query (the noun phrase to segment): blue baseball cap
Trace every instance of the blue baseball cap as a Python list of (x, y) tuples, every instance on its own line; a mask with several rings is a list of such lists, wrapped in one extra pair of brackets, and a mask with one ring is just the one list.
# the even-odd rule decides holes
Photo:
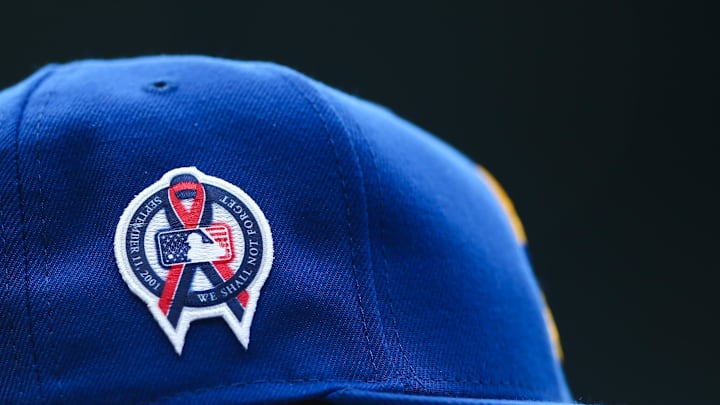
[(508, 199), (491, 176), (448, 145), (382, 107), (340, 92), (280, 65), (192, 56), (162, 56), (108, 61), (92, 60), (45, 67), (24, 81), (0, 93), (0, 158), (6, 173), (0, 180), (0, 303), (0, 399), (5, 403), (281, 403), (316, 400), (338, 403), (538, 404), (572, 402), (561, 368), (555, 330), (525, 252), (525, 236)]

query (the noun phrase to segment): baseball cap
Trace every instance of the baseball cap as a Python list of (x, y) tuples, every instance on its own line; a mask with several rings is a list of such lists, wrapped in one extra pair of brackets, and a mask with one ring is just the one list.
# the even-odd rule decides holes
[(0, 156), (6, 175), (0, 179), (1, 255), (0, 398), (5, 402), (36, 403), (281, 403), (316, 400), (337, 403), (537, 404), (571, 402), (543, 299), (525, 252), (524, 236), (509, 203), (494, 180), (458, 151), (384, 108), (328, 87), (288, 68), (270, 63), (233, 61), (199, 56), (160, 56), (106, 61), (92, 60), (48, 66), (0, 94)]

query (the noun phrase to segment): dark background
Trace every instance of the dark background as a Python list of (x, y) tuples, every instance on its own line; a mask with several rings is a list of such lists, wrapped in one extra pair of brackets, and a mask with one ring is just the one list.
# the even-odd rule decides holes
[(567, 376), (577, 399), (588, 402), (643, 404), (713, 402), (720, 382), (718, 315), (718, 191), (718, 70), (717, 13), (707, 5), (682, 2), (598, 2), (592, 5), (575, 2), (366, 2), (160, 2), (44, 2), (27, 0), (19, 7), (0, 6), (1, 88), (13, 84), (47, 62), (160, 53), (200, 53), (234, 58), (270, 60), (286, 64), (341, 89), (378, 102), (448, 141), (488, 168), (508, 190), (524, 220), (537, 273), (559, 325), (565, 353)]

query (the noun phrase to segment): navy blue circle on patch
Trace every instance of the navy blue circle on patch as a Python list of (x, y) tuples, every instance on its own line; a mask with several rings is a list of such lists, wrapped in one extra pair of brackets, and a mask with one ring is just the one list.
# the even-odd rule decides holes
[[(200, 291), (188, 290), (183, 304), (190, 307), (206, 307), (220, 304), (236, 297), (253, 281), (261, 266), (263, 255), (263, 235), (255, 217), (241, 199), (220, 188), (206, 183), (202, 183), (205, 189), (206, 203), (205, 210), (212, 209), (212, 202), (223, 206), (237, 222), (244, 238), (244, 250), (243, 259), (238, 269), (235, 269), (232, 277), (220, 283), (214, 283), (212, 288)], [(147, 290), (160, 297), (165, 286), (165, 281), (159, 277), (148, 261), (144, 243), (148, 225), (154, 216), (159, 214), (162, 210), (172, 210), (168, 195), (169, 187), (165, 187), (146, 199), (133, 214), (127, 229), (125, 244), (125, 249), (132, 271)], [(184, 271), (197, 271), (214, 272), (211, 262), (187, 265)], [(212, 210), (202, 217), (212, 219)], [(185, 228), (175, 226), (171, 230), (181, 230)], [(232, 207), (222, 201), (233, 201)], [(211, 223), (200, 223), (208, 227)]]

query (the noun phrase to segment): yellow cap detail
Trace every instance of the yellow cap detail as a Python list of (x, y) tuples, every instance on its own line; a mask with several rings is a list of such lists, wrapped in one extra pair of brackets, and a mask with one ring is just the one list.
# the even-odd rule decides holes
[(544, 310), (544, 316), (546, 325), (551, 341), (554, 355), (558, 361), (563, 362), (564, 360), (564, 355), (562, 347), (560, 340), (560, 336), (550, 308), (543, 294)]
[[(480, 173), (487, 181), (492, 192), (501, 204), (502, 208), (510, 222), (516, 241), (524, 247), (527, 243), (527, 237), (521, 221), (511, 200), (508, 195), (496, 179), (483, 166), (478, 166)], [(545, 324), (550, 338), (554, 355), (557, 360), (561, 362), (565, 359), (561, 344), (558, 330), (551, 311), (543, 294), (544, 316)]]
[(511, 200), (505, 191), (499, 183), (486, 169), (479, 165), (478, 167), (481, 173), (487, 180), (493, 193), (500, 202), (505, 213), (510, 222), (514, 235), (518, 243), (522, 245), (527, 245), (527, 237), (523, 226)]

